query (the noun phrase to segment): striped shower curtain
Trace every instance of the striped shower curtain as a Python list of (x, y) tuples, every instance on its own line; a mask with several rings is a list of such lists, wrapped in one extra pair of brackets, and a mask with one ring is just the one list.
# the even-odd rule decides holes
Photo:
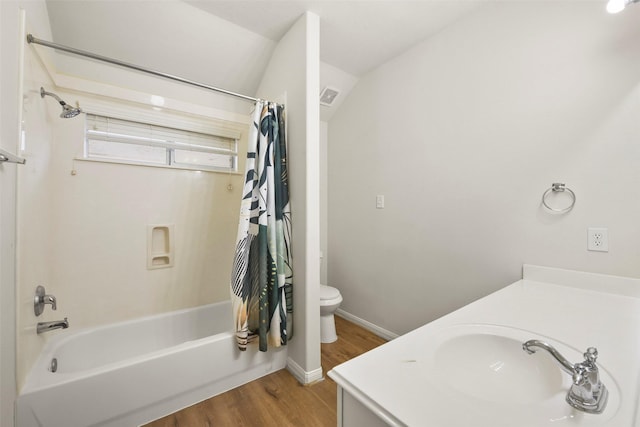
[(272, 103), (257, 101), (249, 134), (245, 179), (242, 196), (236, 248), (231, 281), (231, 296), (237, 343), (240, 350), (246, 350), (247, 344), (258, 338), (260, 351), (267, 351), (268, 346), (277, 347), (287, 344), (287, 328), (292, 333), (292, 279), (290, 239), (291, 233), (291, 219), (289, 201), (284, 112), (282, 106)]

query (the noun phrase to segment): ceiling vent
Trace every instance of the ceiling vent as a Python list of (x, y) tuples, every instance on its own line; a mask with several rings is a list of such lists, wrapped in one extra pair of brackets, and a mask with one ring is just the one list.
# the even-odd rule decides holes
[(336, 89), (328, 87), (326, 87), (321, 91), (320, 96), (320, 104), (323, 105), (328, 106), (330, 107), (338, 96), (340, 92)]

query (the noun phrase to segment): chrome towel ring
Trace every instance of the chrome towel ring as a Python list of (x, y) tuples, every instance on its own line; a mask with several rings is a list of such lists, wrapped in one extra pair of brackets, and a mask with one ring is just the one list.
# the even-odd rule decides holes
[[(574, 192), (570, 188), (566, 187), (564, 183), (552, 183), (552, 186), (543, 193), (542, 200), (543, 205), (548, 209), (554, 212), (565, 213), (571, 210), (574, 206), (576, 201), (576, 197)], [(553, 193), (560, 192), (566, 192), (570, 194), (571, 198), (571, 203), (568, 207), (562, 208), (554, 208), (549, 205), (546, 200), (548, 195), (553, 192)]]

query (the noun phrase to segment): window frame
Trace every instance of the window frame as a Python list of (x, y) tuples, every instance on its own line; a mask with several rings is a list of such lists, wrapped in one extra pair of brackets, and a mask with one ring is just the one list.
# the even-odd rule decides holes
[[(144, 111), (133, 108), (96, 106), (84, 104), (83, 110), (88, 115), (84, 117), (83, 134), (83, 145), (82, 160), (118, 164), (155, 167), (171, 169), (239, 174), (239, 151), (242, 134), (237, 130), (237, 124), (233, 123), (228, 127), (218, 125), (220, 120), (199, 116), (168, 111), (164, 109), (156, 111)], [(233, 150), (227, 150), (223, 148), (207, 147), (202, 150), (192, 150), (201, 153), (211, 152), (213, 153), (228, 154), (231, 158), (232, 167), (223, 167), (203, 164), (180, 162), (176, 160), (176, 150), (181, 150), (177, 144), (159, 142), (155, 143), (140, 142), (139, 145), (151, 147), (162, 147), (166, 149), (165, 163), (138, 161), (138, 160), (103, 157), (94, 157), (89, 152), (89, 115), (130, 122), (144, 126), (150, 126), (167, 129), (179, 132), (188, 132), (213, 136), (214, 138), (225, 139), (232, 141)], [(128, 144), (136, 144), (131, 140), (121, 142)]]

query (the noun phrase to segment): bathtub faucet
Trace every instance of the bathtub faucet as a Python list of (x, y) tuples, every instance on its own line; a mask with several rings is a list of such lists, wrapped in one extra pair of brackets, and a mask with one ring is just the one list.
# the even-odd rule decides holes
[(564, 370), (572, 377), (572, 384), (567, 394), (566, 399), (567, 403), (573, 407), (579, 410), (587, 413), (596, 414), (602, 413), (606, 406), (608, 396), (608, 392), (605, 386), (600, 380), (598, 367), (595, 363), (598, 355), (597, 349), (593, 347), (589, 347), (583, 355), (585, 361), (572, 364), (565, 358), (552, 346), (543, 341), (535, 340), (529, 340), (523, 344), (523, 350), (530, 354), (536, 353), (536, 348), (544, 349), (556, 359)]
[(37, 334), (57, 329), (65, 329), (69, 327), (69, 324), (67, 319), (65, 316), (64, 320), (58, 321), (45, 322), (41, 322), (37, 323)]

